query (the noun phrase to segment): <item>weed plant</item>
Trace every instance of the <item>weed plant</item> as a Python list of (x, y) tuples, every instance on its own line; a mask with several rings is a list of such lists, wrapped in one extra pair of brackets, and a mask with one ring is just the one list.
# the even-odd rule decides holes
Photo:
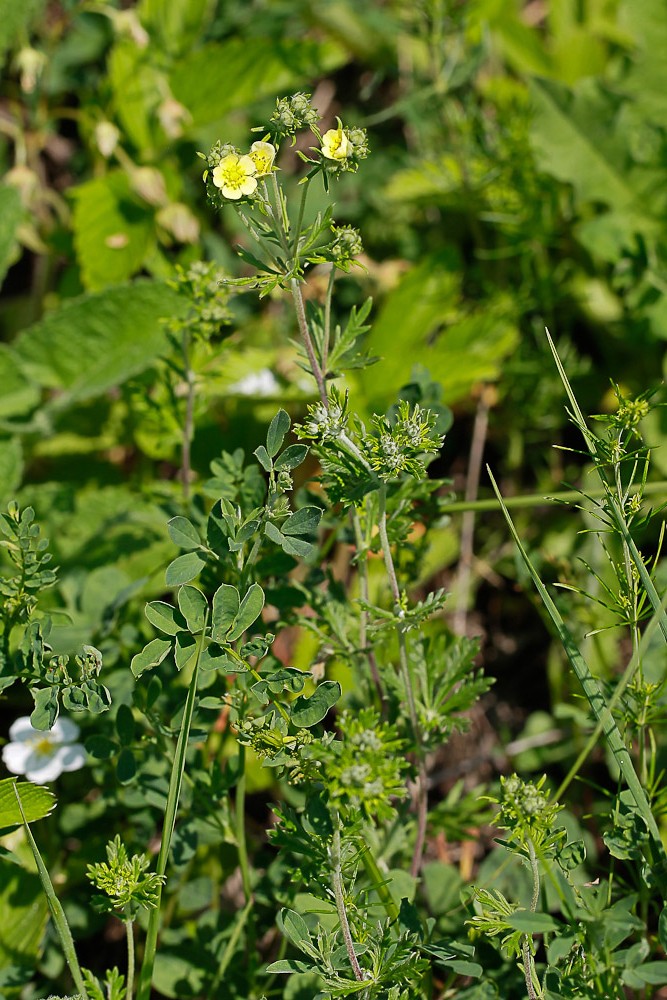
[[(639, 433), (652, 395), (629, 399), (616, 387), (617, 407), (598, 437), (585, 420), (554, 346), (549, 340), (584, 455), (601, 486), (576, 500), (605, 555), (610, 573), (591, 572), (588, 588), (628, 637), (627, 665), (619, 681), (605, 684), (588, 665), (568, 615), (548, 592), (496, 487), (514, 542), (583, 692), (585, 746), (558, 788), (511, 773), (498, 786), (451, 802), (461, 838), (492, 823), (501, 834), (473, 889), (452, 878), (452, 869), (426, 856), (429, 834), (457, 826), (431, 794), (435, 756), (468, 725), (470, 710), (493, 682), (478, 669), (476, 640), (452, 634), (443, 615), (447, 594), (417, 584), (429, 536), (447, 516), (450, 484), (428, 474), (452, 421), (438, 385), (425, 377), (405, 385), (388, 411), (362, 419), (344, 376), (377, 363), (364, 349), (371, 303), (345, 310), (336, 300), (337, 278), (359, 264), (362, 237), (352, 226), (336, 224), (331, 197), (340, 175), (366, 167), (367, 133), (340, 121), (325, 132), (307, 94), (281, 98), (244, 148), (218, 141), (204, 157), (206, 194), (214, 211), (236, 212), (248, 238), (237, 252), (253, 274), (230, 278), (210, 265), (192, 264), (173, 283), (182, 308), (168, 324), (170, 351), (161, 370), (166, 413), (181, 446), (181, 508), (167, 524), (173, 549), (161, 599), (146, 604), (143, 648), (134, 651), (116, 701), (104, 682), (103, 652), (87, 644), (72, 662), (49, 645), (58, 628), (42, 597), (58, 580), (32, 509), (12, 503), (0, 522), (11, 570), (3, 579), (1, 688), (23, 683), (33, 695), (34, 711), (4, 752), (18, 774), (39, 774), (40, 761), (56, 760), (67, 771), (79, 757), (61, 714), (81, 719), (96, 783), (78, 815), (70, 809), (68, 826), (100, 850), (83, 871), (72, 853), (61, 876), (57, 857), (44, 858), (38, 840), (55, 805), (55, 795), (37, 781), (1, 780), (2, 865), (34, 863), (73, 988), (82, 1000), (147, 1000), (151, 997), (233, 997), (492, 998), (651, 997), (667, 982), (667, 862), (661, 829), (665, 811), (660, 751), (667, 617), (658, 579), (659, 556), (643, 557), (639, 545), (652, 516), (644, 501), (650, 455)], [(193, 487), (190, 458), (200, 386), (192, 368), (192, 347), (207, 344), (229, 319), (229, 298), (240, 293), (289, 298), (293, 308), (300, 364), (316, 395), (300, 421), (278, 408), (254, 454), (221, 452), (202, 488)], [(606, 747), (609, 776), (592, 819), (567, 808), (566, 795), (600, 740)], [(246, 809), (248, 781), (264, 770), (280, 793), (267, 832)], [(0, 973), (7, 997), (37, 997), (45, 993), (16, 948), (17, 960)], [(85, 944), (108, 921), (124, 930), (126, 954), (113, 965)], [(295, 142), (305, 168), (295, 205), (277, 163)], [(89, 911), (82, 917), (60, 900), (60, 884), (90, 882)], [(308, 636), (306, 669), (292, 665), (287, 638)], [(316, 266), (324, 276), (322, 300), (304, 297), (305, 275)], [(327, 207), (310, 216), (306, 200), (315, 185), (329, 196)], [(53, 957), (51, 984), (68, 980)], [(342, 553), (351, 570), (343, 580), (334, 554)]]

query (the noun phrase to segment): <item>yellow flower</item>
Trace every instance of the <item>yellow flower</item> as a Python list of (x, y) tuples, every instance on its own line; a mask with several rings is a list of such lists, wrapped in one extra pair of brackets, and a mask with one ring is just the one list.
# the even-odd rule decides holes
[(324, 156), (333, 160), (343, 160), (347, 158), (352, 150), (350, 142), (346, 133), (340, 124), (338, 128), (329, 130), (322, 136), (322, 147), (321, 151)]
[(256, 169), (256, 176), (260, 177), (268, 175), (271, 173), (276, 154), (276, 150), (272, 143), (262, 141), (256, 141), (252, 143), (249, 156), (255, 165)]
[(247, 155), (240, 156), (234, 153), (230, 153), (221, 159), (220, 163), (213, 170), (212, 179), (215, 186), (219, 188), (223, 196), (231, 200), (238, 200), (242, 197), (251, 195), (257, 187), (256, 175), (257, 169), (251, 157)]

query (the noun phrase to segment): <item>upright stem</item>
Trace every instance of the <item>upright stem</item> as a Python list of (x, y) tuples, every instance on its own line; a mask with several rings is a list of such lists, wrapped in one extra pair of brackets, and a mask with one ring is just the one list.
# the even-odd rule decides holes
[(324, 308), (324, 331), (322, 355), (322, 370), (326, 376), (331, 333), (331, 307), (333, 290), (336, 274), (336, 267), (331, 263)]
[[(475, 522), (475, 510), (468, 509), (464, 512), (462, 520), (460, 554), (457, 576), (458, 590), (457, 606), (453, 624), (453, 631), (461, 635), (465, 633), (467, 621), (467, 612), (472, 571)], [(465, 501), (469, 503), (477, 498), (481, 468), (488, 425), (489, 403), (489, 387), (484, 387), (479, 399), (474, 425), (468, 467), (465, 494)]]
[(240, 868), (245, 899), (247, 903), (251, 901), (252, 893), (247, 848), (245, 820), (246, 763), (246, 749), (244, 744), (238, 744), (239, 758), (239, 776), (236, 787), (235, 810), (235, 829)]
[[(417, 812), (417, 832), (411, 866), (411, 875), (417, 878), (421, 865), (427, 826), (428, 800), (428, 783), (419, 723), (417, 714), (412, 673), (408, 655), (405, 634), (399, 622), (396, 629), (398, 641), (400, 670), (406, 694), (417, 760), (416, 802)], [(396, 613), (400, 614), (401, 604), (401, 596), (387, 531), (386, 498), (386, 485), (382, 484), (378, 491), (379, 503), (379, 532), (384, 561), (391, 588)]]
[[(176, 817), (185, 766), (187, 747), (194, 710), (200, 660), (209, 616), (198, 638), (195, 660), (185, 705), (184, 713), (171, 772), (160, 847), (156, 868), (156, 873), (161, 876), (165, 874)], [(160, 924), (162, 887), (160, 884), (156, 907), (150, 911), (143, 960), (138, 982), (137, 1000), (149, 1000), (157, 946), (157, 940)]]
[(186, 409), (182, 440), (182, 451), (181, 474), (184, 505), (189, 505), (190, 495), (191, 457), (191, 445), (194, 429), (194, 408), (196, 392), (195, 378), (190, 363), (190, 335), (188, 330), (184, 329), (182, 337), (182, 353), (187, 391), (186, 398)]
[[(530, 940), (529, 935), (524, 935), (522, 946), (522, 956), (524, 967), (524, 976), (529, 1000), (538, 1000), (539, 995), (535, 987), (536, 976), (533, 957), (530, 946)], [(540, 884), (538, 861), (533, 843), (529, 838), (528, 843), (529, 858), (533, 880), (533, 887), (530, 910), (536, 912), (539, 900)]]
[(333, 819), (334, 829), (330, 854), (332, 873), (332, 881), (336, 906), (345, 946), (352, 969), (357, 980), (362, 981), (364, 977), (357, 958), (347, 915), (345, 904), (342, 872), (340, 822), (338, 814), (334, 812)]
[[(358, 556), (357, 565), (359, 581), (360, 595), (363, 602), (367, 604), (369, 600), (369, 590), (367, 552), (363, 537), (359, 515), (353, 506), (351, 514)], [(359, 624), (359, 649), (366, 652), (372, 680), (378, 696), (380, 710), (385, 707), (385, 696), (374, 652), (371, 648), (367, 648), (367, 626), (368, 614), (363, 606), (360, 611)]]
[(127, 942), (127, 969), (126, 992), (126, 1000), (132, 1000), (134, 989), (135, 955), (133, 922), (131, 917), (127, 915), (124, 920), (126, 930)]
[(320, 398), (325, 406), (327, 405), (327, 394), (324, 374), (317, 360), (305, 313), (305, 308), (300, 284), (297, 278), (290, 278), (290, 284), (300, 332), (309, 361), (312, 373), (316, 381)]

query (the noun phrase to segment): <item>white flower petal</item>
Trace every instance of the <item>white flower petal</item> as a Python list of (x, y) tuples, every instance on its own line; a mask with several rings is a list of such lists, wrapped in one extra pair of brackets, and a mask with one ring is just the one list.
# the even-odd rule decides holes
[(68, 718), (63, 717), (59, 717), (56, 721), (50, 733), (51, 736), (54, 737), (56, 742), (61, 743), (73, 743), (77, 738), (80, 731), (78, 725)]
[(7, 769), (14, 774), (25, 774), (28, 762), (33, 756), (31, 749), (28, 745), (24, 743), (13, 742), (6, 745), (2, 750), (2, 759)]
[(249, 196), (256, 190), (257, 186), (257, 182), (254, 177), (248, 177), (241, 185), (240, 189), (243, 195)]
[(240, 188), (236, 188), (225, 186), (221, 187), (221, 192), (223, 196), (231, 200), (237, 200), (242, 197), (242, 193)]
[(40, 783), (53, 781), (59, 777), (62, 772), (63, 768), (57, 754), (47, 758), (41, 755), (34, 755), (35, 763), (24, 772), (26, 777), (30, 782)]
[(79, 743), (74, 743), (58, 749), (55, 756), (59, 762), (62, 770), (67, 772), (77, 770), (84, 766), (87, 758), (85, 749), (83, 745)]
[(9, 730), (10, 741), (21, 742), (39, 735), (37, 730), (31, 725), (29, 717), (20, 717), (13, 722)]

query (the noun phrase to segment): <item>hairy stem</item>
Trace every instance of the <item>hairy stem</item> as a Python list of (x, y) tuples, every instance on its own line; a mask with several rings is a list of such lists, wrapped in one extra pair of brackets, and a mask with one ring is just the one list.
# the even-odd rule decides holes
[(316, 357), (314, 347), (306, 319), (304, 302), (300, 284), (297, 278), (290, 278), (290, 286), (295, 307), (301, 338), (308, 356), (312, 374), (316, 381), (319, 395), (323, 405), (327, 406), (327, 393), (324, 375)]
[[(411, 865), (411, 876), (416, 877), (420, 871), (426, 834), (428, 806), (428, 782), (420, 729), (416, 707), (413, 677), (408, 655), (405, 632), (399, 622), (396, 629), (398, 638), (400, 671), (407, 697), (409, 715), (414, 739), (417, 762), (416, 800), (417, 822), (417, 832)], [(378, 492), (379, 502), (379, 516), (378, 525), (382, 552), (394, 602), (394, 611), (399, 616), (401, 612), (401, 595), (387, 531), (386, 498), (387, 500), (386, 485), (382, 484)]]
[(126, 991), (126, 1000), (132, 1000), (134, 989), (135, 955), (134, 934), (133, 920), (128, 912), (124, 920), (127, 939), (127, 968)]
[(182, 482), (183, 498), (185, 505), (189, 505), (190, 497), (191, 457), (191, 447), (194, 431), (194, 411), (196, 392), (195, 378), (190, 363), (190, 335), (188, 330), (184, 329), (182, 337), (182, 353), (187, 391), (186, 396), (186, 408), (182, 439), (181, 478)]
[[(461, 530), (460, 554), (457, 574), (458, 592), (457, 605), (453, 623), (453, 631), (461, 635), (465, 634), (467, 621), (469, 595), (472, 571), (475, 522), (475, 509), (469, 509), (464, 512)], [(489, 389), (485, 386), (480, 396), (476, 412), (469, 458), (465, 495), (465, 500), (469, 503), (475, 500), (478, 492), (480, 475), (488, 426), (489, 404)]]
[[(199, 664), (208, 622), (208, 614), (204, 627), (198, 638), (193, 671), (188, 690), (183, 717), (171, 773), (159, 852), (156, 867), (156, 873), (161, 876), (165, 875), (180, 796), (185, 766), (187, 747), (193, 715), (199, 671)], [(150, 913), (146, 937), (143, 960), (138, 982), (137, 1000), (149, 1000), (157, 946), (157, 940), (161, 917), (161, 905), (162, 885), (158, 891), (157, 905)]]
[(332, 882), (336, 906), (345, 946), (352, 969), (357, 980), (362, 981), (364, 977), (357, 958), (347, 915), (345, 904), (342, 871), (340, 826), (340, 820), (336, 812), (333, 816), (334, 829), (330, 854), (332, 873)]
[(238, 744), (239, 760), (239, 776), (236, 787), (235, 810), (235, 829), (239, 862), (242, 878), (243, 887), (246, 903), (251, 902), (252, 894), (247, 848), (245, 820), (246, 763), (246, 747), (242, 744)]
[[(525, 935), (522, 944), (522, 955), (524, 967), (524, 974), (528, 997), (532, 1000), (537, 1000), (541, 993), (537, 993), (535, 984), (537, 979), (529, 936)], [(540, 886), (539, 866), (533, 842), (529, 838), (528, 843), (529, 858), (533, 882), (533, 888), (530, 908), (531, 912), (536, 912), (539, 900)]]
[[(351, 514), (358, 556), (357, 566), (361, 601), (369, 603), (369, 591), (367, 549), (364, 543), (360, 519), (356, 510), (353, 506)], [(379, 706), (381, 710), (385, 707), (386, 698), (373, 649), (367, 647), (367, 628), (368, 614), (363, 606), (360, 611), (359, 622), (359, 647), (361, 651), (366, 653), (372, 680), (379, 700)]]

